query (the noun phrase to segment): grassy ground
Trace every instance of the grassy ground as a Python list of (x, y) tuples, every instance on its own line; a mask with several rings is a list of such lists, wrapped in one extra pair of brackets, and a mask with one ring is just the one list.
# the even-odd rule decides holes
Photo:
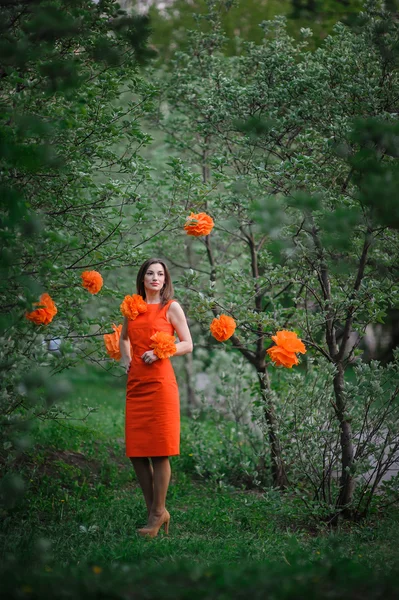
[[(173, 477), (168, 497), (168, 508), (172, 515), (170, 536), (160, 535), (152, 540), (139, 537), (135, 529), (145, 523), (145, 507), (129, 461), (123, 454), (124, 389), (118, 382), (113, 386), (92, 382), (76, 381), (74, 394), (64, 406), (77, 420), (60, 422), (46, 421), (35, 428), (36, 445), (19, 459), (17, 467), (27, 482), (26, 492), (21, 501), (4, 512), (0, 545), (4, 569), (0, 587), (9, 597), (24, 598), (61, 596), (126, 598), (199, 598), (264, 597), (267, 592), (274, 598), (322, 597), (337, 598), (395, 598), (399, 591), (396, 569), (398, 565), (398, 514), (394, 511), (361, 524), (342, 527), (332, 532), (323, 527), (317, 528), (293, 500), (272, 491), (265, 493), (220, 489), (193, 478), (187, 471), (190, 448), (182, 432), (182, 455), (172, 459)], [(85, 420), (81, 420), (87, 413), (86, 404), (98, 408)]]

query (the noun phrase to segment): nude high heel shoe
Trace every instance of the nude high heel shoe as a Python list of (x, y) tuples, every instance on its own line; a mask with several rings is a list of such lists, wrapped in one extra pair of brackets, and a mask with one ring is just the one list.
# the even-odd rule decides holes
[(163, 525), (165, 534), (168, 535), (169, 531), (170, 517), (169, 511), (165, 510), (162, 516), (158, 520), (154, 526), (150, 527), (146, 527), (138, 529), (139, 534), (144, 537), (150, 537), (152, 538), (157, 536), (160, 529)]

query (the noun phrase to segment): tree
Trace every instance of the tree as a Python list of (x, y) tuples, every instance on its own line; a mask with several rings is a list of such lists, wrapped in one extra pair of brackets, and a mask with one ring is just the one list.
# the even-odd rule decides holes
[[(240, 324), (231, 344), (256, 368), (268, 431), (274, 485), (285, 487), (291, 476), (285, 465), (281, 433), (285, 425), (277, 419), (284, 398), (278, 398), (270, 383), (270, 371), (264, 358), (271, 334), (280, 328), (298, 329), (320, 369), (327, 370), (334, 400), (326, 394), (325, 415), (333, 408), (333, 422), (339, 429), (339, 483), (334, 493), (335, 515), (355, 516), (364, 513), (365, 504), (353, 510), (356, 481), (356, 444), (360, 444), (351, 426), (360, 407), (357, 394), (348, 395), (346, 378), (367, 326), (383, 318), (387, 307), (397, 303), (398, 288), (394, 272), (399, 248), (397, 232), (377, 221), (375, 212), (365, 201), (364, 185), (359, 181), (359, 162), (353, 164), (361, 149), (356, 134), (356, 120), (374, 118), (383, 129), (393, 126), (398, 88), (393, 51), (397, 37), (397, 24), (374, 2), (369, 2), (362, 27), (353, 32), (340, 23), (316, 52), (306, 51), (307, 30), (303, 31), (305, 41), (297, 43), (287, 35), (283, 18), (262, 25), (266, 36), (261, 44), (243, 43), (245, 49), (239, 57), (226, 58), (221, 52), (224, 40), (216, 13), (209, 17), (215, 26), (210, 34), (193, 33), (189, 51), (177, 53), (169, 85), (164, 84), (169, 115), (159, 111), (159, 124), (167, 134), (167, 140), (186, 163), (176, 160), (173, 164), (180, 187), (181, 208), (209, 212), (216, 221), (215, 233), (204, 239), (203, 253), (187, 242), (187, 261), (180, 265), (192, 269), (181, 280), (191, 293), (190, 300), (198, 319), (209, 324), (209, 311), (229, 313)], [(398, 430), (389, 424), (390, 458), (397, 456)], [(396, 406), (396, 387), (387, 392), (388, 403), (379, 425)], [(394, 167), (396, 157), (383, 151), (378, 153), (378, 165)], [(358, 423), (367, 424), (367, 403)], [(384, 30), (384, 42), (377, 34)], [(366, 146), (373, 142), (369, 135)]]
[[(28, 440), (24, 433), (32, 417), (56, 417), (61, 408), (51, 412), (51, 404), (66, 392), (66, 382), (52, 376), (83, 359), (98, 361), (98, 343), (102, 343), (102, 334), (111, 331), (112, 315), (119, 303), (112, 271), (141, 260), (141, 247), (160, 225), (147, 223), (145, 236), (142, 232), (149, 200), (140, 197), (140, 186), (150, 173), (139, 151), (151, 138), (140, 130), (139, 120), (149, 109), (156, 89), (142, 78), (138, 68), (147, 58), (148, 18), (128, 16), (109, 0), (94, 4), (88, 0), (77, 0), (68, 4), (38, 0), (34, 2), (2, 2), (2, 37), (0, 147), (2, 176), (0, 208), (1, 228), (1, 318), (0, 322), (2, 387), (0, 403), (2, 442), (0, 449), (3, 458), (11, 461)], [(58, 311), (50, 324), (38, 326), (25, 318), (43, 291), (51, 295)], [(90, 305), (88, 291), (82, 288), (81, 272), (100, 270), (106, 283), (101, 293)], [(49, 351), (49, 344), (61, 341), (58, 352)], [(103, 307), (113, 296), (112, 310)]]

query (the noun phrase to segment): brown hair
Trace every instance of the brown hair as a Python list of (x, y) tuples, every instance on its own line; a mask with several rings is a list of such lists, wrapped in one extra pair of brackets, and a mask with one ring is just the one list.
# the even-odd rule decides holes
[(150, 265), (157, 263), (161, 264), (164, 270), (165, 276), (165, 282), (160, 292), (161, 304), (164, 305), (173, 297), (174, 291), (172, 282), (170, 274), (168, 269), (165, 263), (162, 259), (156, 258), (150, 258), (145, 261), (140, 268), (137, 277), (136, 281), (137, 293), (145, 300), (146, 297), (144, 283), (144, 276)]

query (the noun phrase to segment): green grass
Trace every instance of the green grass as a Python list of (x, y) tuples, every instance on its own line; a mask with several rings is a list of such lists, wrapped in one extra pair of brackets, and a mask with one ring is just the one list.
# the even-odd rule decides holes
[[(316, 523), (292, 497), (271, 490), (264, 493), (222, 488), (192, 477), (190, 439), (184, 435), (188, 428), (184, 418), (182, 432), (182, 456), (171, 459), (173, 475), (168, 497), (168, 508), (172, 516), (170, 535), (149, 540), (138, 536), (135, 529), (144, 524), (146, 515), (144, 503), (123, 444), (124, 388), (118, 380), (86, 381), (75, 376), (74, 393), (62, 407), (77, 419), (69, 422), (44, 421), (34, 427), (35, 446), (19, 458), (16, 468), (26, 481), (25, 495), (15, 505), (4, 510), (0, 546), (4, 561), (0, 589), (10, 597), (52, 597), (61, 586), (71, 597), (160, 598), (221, 598), (244, 597), (264, 598), (266, 591), (276, 598), (297, 598), (300, 589), (308, 597), (356, 598), (358, 593), (367, 598), (394, 598), (399, 592), (398, 578), (395, 569), (398, 564), (398, 514), (395, 510), (357, 525), (346, 525), (332, 531)], [(87, 410), (85, 404), (98, 409), (84, 420)], [(186, 587), (198, 590), (188, 595)]]

